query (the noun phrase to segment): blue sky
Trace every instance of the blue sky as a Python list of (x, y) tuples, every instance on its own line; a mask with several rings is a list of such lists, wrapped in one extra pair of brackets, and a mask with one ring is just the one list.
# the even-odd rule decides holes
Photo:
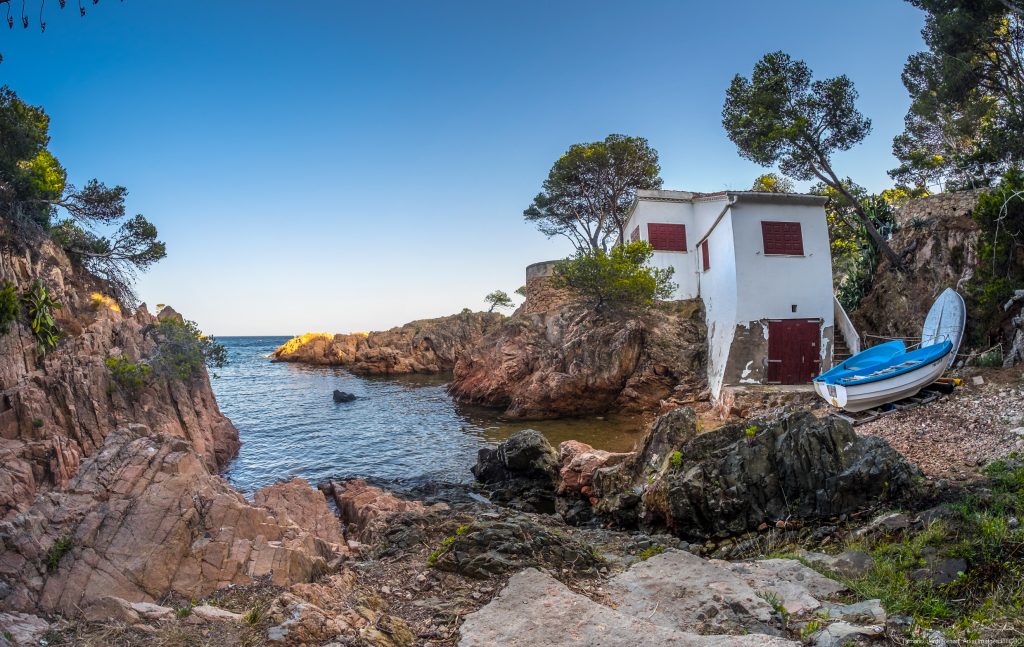
[(46, 34), (40, 34), (34, 13), (30, 29), (0, 29), (0, 78), (30, 103), (43, 105), (52, 116), (52, 147), (77, 184), (93, 177), (130, 188), (129, 208), (156, 223), (170, 255), (139, 281), (140, 296), (150, 304), (169, 303), (213, 334), (297, 334), (308, 330), (343, 331), (376, 329), (482, 306), (487, 291), (520, 287), (526, 264), (567, 255), (566, 243), (544, 238), (521, 218), (554, 160), (571, 144), (619, 133), (646, 137), (660, 154), (665, 187), (706, 191), (745, 188), (763, 170), (741, 159), (719, 125), (724, 90), (735, 73), (748, 74), (762, 54), (779, 48), (806, 61), (819, 77), (847, 73), (860, 91), (860, 109), (875, 122), (867, 142), (835, 159), (837, 171), (876, 191), (888, 186), (892, 137), (901, 131), (908, 100), (899, 75), (908, 54), (921, 49), (922, 13), (900, 0), (695, 3), (675, 1), (351, 2), (104, 0), (80, 19), (74, 1), (62, 12), (49, 0)]

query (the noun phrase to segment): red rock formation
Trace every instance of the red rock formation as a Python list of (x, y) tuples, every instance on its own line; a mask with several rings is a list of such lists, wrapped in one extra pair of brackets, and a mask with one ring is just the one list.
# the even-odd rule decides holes
[(124, 354), (134, 361), (150, 355), (156, 344), (146, 330), (158, 321), (143, 306), (131, 314), (121, 312), (112, 302), (97, 298), (105, 293), (104, 284), (74, 267), (60, 249), (46, 241), (34, 249), (17, 252), (11, 246), (0, 251), (0, 280), (13, 282), (20, 292), (40, 278), (63, 307), (55, 313), (65, 337), (56, 349), (41, 359), (36, 354), (34, 337), (24, 322), (15, 323), (8, 334), (0, 336), (0, 520), (26, 508), (37, 494), (65, 486), (75, 474), (82, 459), (95, 453), (111, 430), (129, 423), (144, 424), (155, 433), (162, 433), (188, 440), (211, 470), (221, 469), (236, 454), (239, 444), (237, 430), (219, 410), (205, 371), (192, 381), (155, 381), (130, 398), (113, 383), (104, 362), (107, 357)]
[[(108, 595), (132, 602), (153, 601), (173, 592), (187, 598), (201, 597), (230, 584), (245, 584), (264, 576), (280, 586), (309, 580), (344, 552), (340, 530), (322, 495), (300, 480), (272, 486), (256, 494), (268, 507), (251, 505), (222, 479), (213, 474), (187, 441), (134, 425), (109, 434), (101, 451), (86, 459), (67, 489), (38, 497), (29, 510), (0, 525), (4, 551), (0, 553), (0, 578), (7, 593), (0, 601), (5, 608), (24, 611), (60, 612), (72, 616)], [(302, 514), (302, 525), (292, 520)]]
[(611, 467), (633, 457), (634, 452), (614, 453), (595, 449), (589, 445), (575, 440), (561, 442), (559, 448), (560, 480), (555, 493), (559, 496), (568, 496), (577, 495), (587, 499), (593, 506), (597, 501), (593, 486), (593, 477), (596, 470), (603, 467)]
[(400, 498), (392, 493), (372, 485), (361, 479), (354, 479), (346, 481), (334, 481), (321, 487), (327, 494), (332, 496), (338, 507), (342, 518), (348, 525), (349, 533), (364, 543), (374, 543), (377, 535), (396, 515), (408, 512), (424, 514), (428, 511), (447, 508), (446, 504), (440, 503), (428, 506), (418, 501), (413, 501)]
[(547, 312), (511, 317), (464, 354), (455, 366), (450, 393), (460, 401), (505, 409), (505, 416), (517, 418), (543, 418), (583, 415), (608, 411), (637, 412), (657, 410), (660, 402), (680, 390), (690, 392), (703, 382), (706, 332), (699, 300), (668, 304), (633, 315), (600, 315), (570, 304)]
[(277, 361), (343, 366), (356, 373), (375, 375), (386, 375), (416, 373), (436, 373), (451, 370), (460, 355), (484, 336), (497, 328), (503, 318), (499, 313), (461, 313), (441, 318), (414, 321), (402, 326), (379, 332), (330, 335), (326, 333), (310, 333), (294, 338), (276, 350), (271, 357)]
[[(87, 609), (103, 614), (103, 598), (117, 597), (131, 603), (148, 602), (172, 593), (187, 597), (207, 595), (217, 588), (266, 576), (279, 586), (308, 581), (346, 554), (339, 523), (328, 508), (324, 496), (301, 481), (275, 485), (256, 494), (257, 506), (249, 503), (216, 474), (238, 452), (238, 432), (218, 408), (205, 370), (189, 380), (152, 379), (136, 393), (126, 393), (113, 381), (104, 362), (108, 357), (125, 355), (133, 362), (151, 358), (157, 347), (150, 330), (159, 321), (144, 308), (124, 314), (108, 296), (110, 287), (73, 265), (60, 249), (46, 240), (28, 249), (9, 241), (0, 251), (0, 281), (12, 281), (20, 293), (38, 279), (62, 306), (55, 314), (64, 338), (43, 359), (36, 354), (34, 335), (22, 320), (0, 337), (0, 610), (58, 612), (75, 616)], [(0, 217), (0, 238), (9, 239), (4, 221)], [(180, 316), (166, 308), (161, 317)]]

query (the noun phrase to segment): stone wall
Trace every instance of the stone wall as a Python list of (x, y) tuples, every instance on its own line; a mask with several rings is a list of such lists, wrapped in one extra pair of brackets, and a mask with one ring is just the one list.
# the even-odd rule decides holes
[(554, 310), (570, 302), (572, 297), (565, 291), (555, 288), (552, 283), (555, 265), (560, 261), (545, 261), (529, 265), (526, 269), (526, 299), (521, 308), (521, 314), (537, 314)]
[(987, 189), (976, 189), (964, 191), (938, 194), (912, 200), (896, 211), (896, 220), (900, 228), (907, 227), (913, 222), (919, 222), (943, 220), (953, 220), (963, 217), (970, 217), (979, 197)]

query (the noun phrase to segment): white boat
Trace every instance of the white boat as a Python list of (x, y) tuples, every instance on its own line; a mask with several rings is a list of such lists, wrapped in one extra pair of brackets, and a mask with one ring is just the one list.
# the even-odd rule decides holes
[(915, 395), (923, 388), (935, 382), (954, 362), (960, 345), (966, 320), (966, 310), (962, 297), (953, 289), (946, 289), (938, 297), (927, 315), (922, 331), (920, 348), (908, 351), (902, 341), (891, 341), (861, 352), (814, 379), (813, 383), (817, 393), (832, 405), (850, 412), (862, 411)]

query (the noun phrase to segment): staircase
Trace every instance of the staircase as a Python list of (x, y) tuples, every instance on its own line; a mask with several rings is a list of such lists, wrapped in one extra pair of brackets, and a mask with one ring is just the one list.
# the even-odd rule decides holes
[(852, 355), (847, 341), (841, 330), (837, 329), (834, 330), (833, 355), (833, 365), (836, 365), (850, 358)]
[(860, 337), (842, 306), (834, 296), (834, 316), (835, 324), (833, 330), (833, 367), (861, 351), (861, 341)]

